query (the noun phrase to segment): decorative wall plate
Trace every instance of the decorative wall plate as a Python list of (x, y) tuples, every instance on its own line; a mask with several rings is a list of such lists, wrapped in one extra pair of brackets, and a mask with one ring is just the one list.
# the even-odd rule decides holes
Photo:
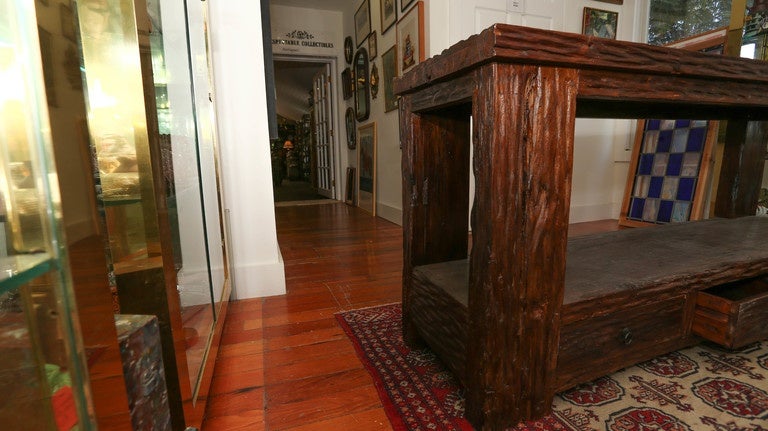
[(345, 60), (347, 64), (351, 64), (353, 59), (354, 49), (353, 42), (351, 36), (347, 36), (344, 41), (344, 50)]

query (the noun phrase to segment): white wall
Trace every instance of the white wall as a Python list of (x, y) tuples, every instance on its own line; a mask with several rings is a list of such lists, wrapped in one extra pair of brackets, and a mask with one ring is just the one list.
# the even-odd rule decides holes
[[(378, 216), (398, 224), (402, 223), (401, 153), (399, 141), (399, 124), (398, 109), (385, 113), (383, 85), (380, 83), (378, 96), (371, 99), (371, 109), (369, 119), (362, 123), (358, 123), (358, 127), (375, 122), (377, 133), (376, 199), (376, 212)], [(391, 26), (384, 35), (381, 31), (380, 0), (370, 0), (372, 30), (377, 33), (377, 56), (368, 64), (371, 69), (375, 63), (378, 69), (380, 79), (384, 78), (381, 55), (392, 47), (396, 42), (396, 25)], [(396, 5), (399, 19), (400, 15), (399, 1)], [(353, 21), (353, 14), (348, 21)], [(358, 0), (356, 7), (360, 4)]]
[(211, 47), (216, 91), (216, 109), (219, 127), (224, 205), (230, 211), (232, 256), (234, 267), (234, 279), (233, 300), (285, 293), (285, 279), (282, 259), (277, 242), (272, 187), (265, 85), (260, 6), (259, 2), (242, 1), (210, 2)]
[[(459, 41), (479, 32), (497, 22), (563, 31), (581, 33), (583, 9), (589, 7), (619, 12), (617, 40), (642, 41), (646, 37), (647, 9), (647, 0), (625, 0), (623, 6), (590, 0), (527, 0), (519, 2), (510, 2), (503, 0), (448, 0), (448, 7), (444, 7), (444, 1), (424, 0), (426, 7), (425, 27), (429, 32), (427, 52), (433, 56)], [(577, 119), (575, 138), (573, 180), (570, 222), (577, 222), (618, 217), (626, 179), (632, 139), (634, 132), (634, 121), (599, 119)], [(513, 3), (521, 4), (520, 10), (512, 8)]]

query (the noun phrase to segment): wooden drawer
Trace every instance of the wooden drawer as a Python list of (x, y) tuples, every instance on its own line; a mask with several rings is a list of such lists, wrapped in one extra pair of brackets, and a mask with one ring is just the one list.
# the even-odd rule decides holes
[(692, 332), (700, 336), (729, 348), (739, 348), (751, 343), (768, 338), (768, 278), (764, 277), (755, 278), (713, 287), (697, 293)]
[(686, 297), (681, 295), (658, 302), (645, 304), (616, 311), (606, 315), (589, 318), (564, 326), (561, 331), (557, 370), (556, 385), (557, 390), (564, 390), (576, 384), (592, 380), (617, 370), (681, 347), (687, 343), (687, 333), (684, 322)]

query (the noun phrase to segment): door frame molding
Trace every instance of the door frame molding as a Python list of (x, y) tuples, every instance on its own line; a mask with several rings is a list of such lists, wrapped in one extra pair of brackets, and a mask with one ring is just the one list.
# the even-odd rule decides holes
[(331, 152), (333, 159), (333, 177), (334, 185), (332, 189), (332, 195), (331, 199), (336, 200), (343, 199), (339, 192), (340, 186), (343, 185), (341, 168), (342, 162), (342, 148), (340, 136), (347, 136), (342, 132), (343, 128), (339, 114), (339, 102), (338, 93), (341, 88), (338, 84), (340, 73), (337, 68), (337, 57), (333, 56), (318, 56), (304, 55), (282, 54), (273, 54), (273, 62), (281, 61), (325, 64), (329, 66), (330, 72), (330, 98), (333, 130), (333, 134), (331, 138), (332, 148)]

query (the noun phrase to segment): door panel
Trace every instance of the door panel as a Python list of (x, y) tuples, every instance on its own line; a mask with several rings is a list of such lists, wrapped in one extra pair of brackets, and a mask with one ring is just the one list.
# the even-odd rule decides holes
[(453, 0), (450, 4), (451, 27), (450, 32), (451, 45), (472, 35), (476, 34), (496, 23), (504, 23), (560, 31), (564, 30), (564, 16), (565, 0), (541, 0), (520, 2), (514, 1), (501, 2), (497, 0)]
[(326, 64), (323, 70), (317, 73), (313, 78), (314, 98), (313, 112), (314, 138), (316, 145), (317, 173), (317, 193), (328, 198), (334, 198), (333, 162), (332, 158), (333, 138), (330, 83), (329, 79), (330, 73), (330, 65)]

